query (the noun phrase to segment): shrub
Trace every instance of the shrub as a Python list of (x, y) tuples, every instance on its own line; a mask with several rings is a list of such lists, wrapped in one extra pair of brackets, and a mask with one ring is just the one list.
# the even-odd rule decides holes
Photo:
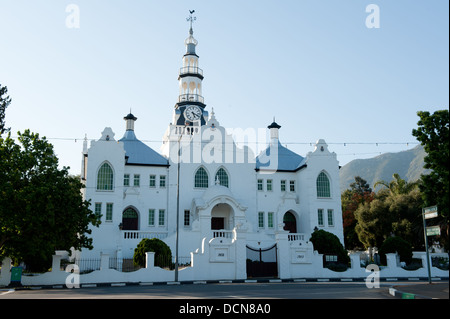
[(147, 238), (142, 240), (134, 251), (133, 262), (135, 266), (140, 266), (144, 267), (146, 259), (144, 254), (147, 252), (155, 252), (155, 266), (165, 266), (158, 264), (164, 259), (159, 256), (163, 256), (170, 260), (172, 259), (172, 255), (170, 247), (165, 243), (163, 241), (156, 238), (150, 239)]
[(332, 233), (322, 230), (315, 230), (312, 234), (310, 240), (313, 244), (315, 250), (317, 250), (320, 254), (329, 255), (337, 255), (338, 259), (338, 263), (347, 264), (349, 263), (350, 259), (345, 249), (342, 245), (338, 237)]
[(386, 253), (395, 253), (397, 252), (400, 257), (400, 261), (404, 262), (409, 265), (412, 261), (412, 245), (400, 237), (396, 236), (397, 237), (390, 237), (385, 240), (379, 249), (379, 253), (382, 263), (386, 265)]

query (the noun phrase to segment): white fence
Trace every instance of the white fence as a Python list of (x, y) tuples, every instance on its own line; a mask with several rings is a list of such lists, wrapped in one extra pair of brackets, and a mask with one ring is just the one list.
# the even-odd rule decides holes
[[(34, 276), (23, 275), (20, 282), (24, 286), (52, 286), (81, 287), (93, 284), (112, 283), (110, 284), (171, 282), (175, 281), (175, 271), (155, 267), (155, 258), (154, 253), (146, 253), (146, 267), (135, 271), (125, 272), (117, 270), (114, 259), (106, 254), (101, 254), (100, 265), (90, 273), (81, 274), (78, 266), (69, 264), (65, 269), (61, 270), (61, 255), (53, 255), (52, 271)], [(216, 238), (203, 239), (199, 248), (192, 253), (186, 267), (179, 270), (178, 281), (233, 280), (242, 280), (247, 279), (246, 263), (247, 254), (246, 249), (246, 232), (236, 232), (230, 239), (228, 233), (216, 234)], [(359, 254), (350, 254), (351, 267), (344, 271), (338, 272), (323, 267), (323, 256), (313, 249), (312, 243), (298, 239), (302, 237), (288, 237), (287, 233), (276, 234), (278, 270), (279, 279), (338, 278), (346, 279), (353, 278), (367, 278), (372, 271), (362, 267)], [(424, 267), (411, 271), (402, 268), (396, 254), (387, 254), (387, 266), (379, 267), (379, 278), (387, 279), (392, 278), (427, 278), (428, 272), (425, 252), (415, 252), (413, 257), (421, 259)], [(10, 258), (3, 258), (0, 276), (0, 286), (9, 286), (11, 277), (11, 262)], [(431, 277), (437, 277), (448, 278), (449, 274), (448, 270), (442, 270), (431, 266)]]

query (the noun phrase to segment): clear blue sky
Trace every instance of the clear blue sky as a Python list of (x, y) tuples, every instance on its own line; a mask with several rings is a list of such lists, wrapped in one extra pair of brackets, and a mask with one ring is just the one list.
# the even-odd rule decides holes
[[(136, 136), (158, 151), (178, 96), (178, 75), (189, 25), (186, 21), (190, 9), (195, 9), (194, 35), (198, 42), (199, 66), (204, 70), (203, 93), (209, 112), (213, 106), (218, 121), (227, 128), (263, 128), (270, 124), (274, 115), (281, 126), (280, 141), (302, 156), (313, 149), (309, 144), (321, 138), (326, 140), (342, 165), (356, 158), (373, 157), (380, 153), (399, 151), (415, 147), (411, 130), (417, 126), (417, 111), (447, 109), (449, 105), (449, 2), (444, 0), (350, 0), (346, 1), (328, 0), (246, 0), (209, 1), (103, 0), (0, 0), (0, 83), (7, 86), (13, 102), (6, 111), (6, 123), (14, 133), (28, 128), (45, 136), (53, 143), (61, 165), (70, 166), (73, 174), (80, 173), (82, 138), (97, 139), (105, 126), (111, 127), (119, 140), (125, 131), (124, 116), (131, 110), (136, 117)], [(366, 28), (366, 6), (373, 3), (380, 8), (380, 28)], [(80, 10), (80, 29), (66, 28), (66, 6), (76, 4)], [(401, 143), (385, 145), (384, 142)]]

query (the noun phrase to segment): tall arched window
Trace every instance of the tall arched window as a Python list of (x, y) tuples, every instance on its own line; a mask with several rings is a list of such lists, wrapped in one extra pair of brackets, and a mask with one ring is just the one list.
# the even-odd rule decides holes
[(318, 176), (316, 181), (317, 193), (317, 197), (327, 198), (331, 197), (330, 186), (330, 182), (328, 176), (323, 172), (321, 172)]
[(100, 168), (98, 172), (97, 179), (97, 190), (113, 190), (113, 171), (111, 167), (108, 163), (103, 163)]
[(218, 180), (221, 186), (229, 187), (228, 179), (228, 175), (224, 168), (220, 168), (217, 172), (215, 176), (215, 181)]
[(197, 188), (208, 188), (208, 174), (204, 168), (202, 167), (201, 167), (196, 171), (195, 176), (194, 186)]

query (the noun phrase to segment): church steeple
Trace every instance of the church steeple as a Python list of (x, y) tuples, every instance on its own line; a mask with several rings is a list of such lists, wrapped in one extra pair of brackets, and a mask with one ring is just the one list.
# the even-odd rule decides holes
[(131, 113), (131, 109), (130, 112), (126, 117), (125, 115), (124, 119), (126, 122), (126, 131), (134, 131), (134, 122), (138, 119)]
[(187, 121), (189, 126), (197, 126), (205, 124), (208, 114), (204, 109), (206, 106), (202, 93), (203, 70), (198, 67), (198, 63), (199, 57), (196, 52), (196, 47), (198, 42), (193, 35), (193, 22), (197, 19), (192, 15), (196, 10), (190, 10), (190, 16), (186, 19), (190, 23), (189, 36), (185, 39), (186, 52), (183, 56), (183, 62), (179, 72), (178, 80), (179, 82), (179, 96), (175, 108), (174, 119), (173, 124), (185, 126)]

